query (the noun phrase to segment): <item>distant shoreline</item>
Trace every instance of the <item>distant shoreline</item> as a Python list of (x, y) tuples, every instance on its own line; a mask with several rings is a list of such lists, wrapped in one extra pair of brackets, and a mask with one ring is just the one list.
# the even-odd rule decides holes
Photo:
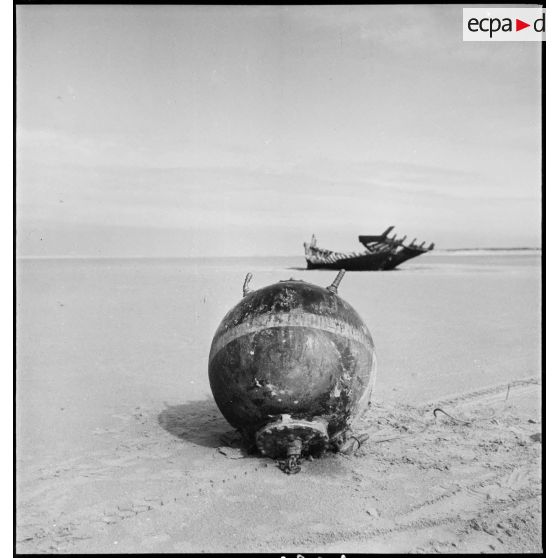
[[(16, 260), (122, 260), (156, 259), (173, 260), (227, 260), (270, 259), (291, 259), (295, 258), (302, 259), (305, 257), (299, 253), (295, 255), (263, 255), (241, 256), (181, 256), (177, 255), (169, 256), (146, 256), (138, 255), (128, 256), (74, 255), (32, 255), (16, 256)], [(459, 248), (437, 249), (424, 256), (446, 255), (457, 255), (460, 253), (467, 253), (465, 255), (488, 255), (505, 254), (516, 255), (520, 252), (538, 253), (543, 250), (540, 248), (526, 247), (492, 248)]]
[(492, 247), (486, 248), (479, 247), (475, 248), (457, 248), (437, 249), (436, 252), (451, 252), (474, 251), (506, 251), (504, 252), (513, 251), (541, 251), (543, 248), (531, 247), (512, 247), (502, 248)]

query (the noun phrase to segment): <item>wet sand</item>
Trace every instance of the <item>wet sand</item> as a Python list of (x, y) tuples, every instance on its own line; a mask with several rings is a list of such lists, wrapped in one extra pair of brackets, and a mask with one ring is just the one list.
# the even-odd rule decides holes
[[(227, 447), (231, 429), (213, 403), (207, 377), (207, 357), (212, 336), (224, 313), (240, 300), (245, 273), (252, 271), (254, 288), (291, 276), (326, 286), (336, 273), (301, 270), (302, 258), (236, 260), (72, 259), (18, 260), (17, 386), (18, 552), (191, 552), (195, 551), (468, 552), (541, 551), (540, 422), (540, 258), (536, 255), (431, 255), (390, 273), (347, 273), (338, 292), (362, 315), (376, 342), (379, 365), (373, 408), (356, 429), (370, 434), (370, 440), (352, 456), (333, 455), (304, 464), (301, 474), (286, 477), (272, 460), (244, 455), (240, 449)], [(439, 406), (457, 420), (432, 412)]]

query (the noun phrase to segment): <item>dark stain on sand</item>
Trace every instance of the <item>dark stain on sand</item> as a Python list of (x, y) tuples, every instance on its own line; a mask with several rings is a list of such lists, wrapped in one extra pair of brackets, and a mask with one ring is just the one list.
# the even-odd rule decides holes
[(222, 436), (231, 430), (231, 427), (222, 416), (214, 401), (209, 398), (201, 401), (194, 401), (174, 406), (168, 405), (158, 416), (158, 421), (161, 427), (171, 434), (187, 442), (197, 445), (213, 448), (223, 445)]

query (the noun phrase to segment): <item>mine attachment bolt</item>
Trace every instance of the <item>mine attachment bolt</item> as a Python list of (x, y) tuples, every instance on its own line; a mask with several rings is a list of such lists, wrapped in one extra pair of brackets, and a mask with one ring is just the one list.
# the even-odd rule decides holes
[(280, 462), (280, 466), (281, 470), (287, 474), (295, 474), (300, 472), (301, 468), (300, 463), (302, 448), (302, 441), (298, 438), (294, 438), (296, 439), (291, 440), (287, 448), (287, 460)]
[(247, 274), (244, 281), (243, 288), (243, 297), (244, 297), (251, 292), (252, 292), (252, 290), (249, 286), (249, 284), (252, 278), (252, 274), (251, 273), (247, 273)]
[(338, 288), (339, 285), (342, 279), (345, 274), (345, 270), (341, 269), (331, 285), (327, 287), (328, 291), (333, 294), (337, 294)]

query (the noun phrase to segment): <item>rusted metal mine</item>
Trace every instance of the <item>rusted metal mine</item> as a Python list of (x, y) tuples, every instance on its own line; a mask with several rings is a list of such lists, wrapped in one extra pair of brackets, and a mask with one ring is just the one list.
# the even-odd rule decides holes
[(223, 319), (214, 336), (209, 357), (209, 380), (216, 403), (228, 422), (242, 433), (249, 444), (255, 446), (262, 455), (285, 460), (282, 467), (285, 472), (298, 472), (300, 456), (319, 455), (327, 449), (340, 449), (347, 442), (351, 425), (368, 407), (375, 380), (376, 364), (374, 345), (370, 332), (355, 310), (336, 293), (344, 272), (341, 272), (328, 289), (291, 278), (254, 291), (247, 290), (248, 276), (243, 289), (244, 297)]

